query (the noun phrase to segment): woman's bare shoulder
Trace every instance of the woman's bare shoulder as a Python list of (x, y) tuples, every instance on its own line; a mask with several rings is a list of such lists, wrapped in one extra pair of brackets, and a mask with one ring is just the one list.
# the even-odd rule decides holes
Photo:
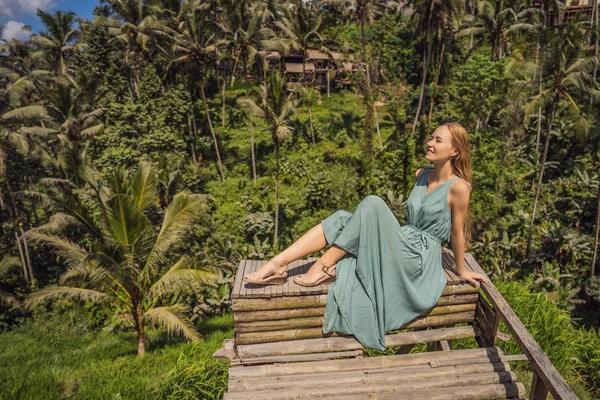
[(420, 172), (424, 170), (428, 167), (422, 167), (418, 169), (417, 169), (415, 173), (415, 177), (418, 178), (420, 173), (422, 173)]
[(466, 196), (466, 198), (468, 198), (471, 191), (471, 186), (465, 179), (459, 178), (452, 182), (451, 181), (450, 187), (450, 191), (453, 196)]

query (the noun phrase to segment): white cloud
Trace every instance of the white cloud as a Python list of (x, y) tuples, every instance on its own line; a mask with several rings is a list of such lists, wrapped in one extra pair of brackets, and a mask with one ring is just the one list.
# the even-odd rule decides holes
[(53, 0), (0, 0), (0, 17), (5, 16), (17, 16), (23, 14), (35, 14), (37, 9), (46, 10), (50, 9), (53, 4)]
[(23, 29), (24, 25), (25, 24), (17, 21), (8, 21), (5, 26), (2, 36), (2, 39), (9, 41), (13, 39), (24, 40), (30, 37), (31, 33)]

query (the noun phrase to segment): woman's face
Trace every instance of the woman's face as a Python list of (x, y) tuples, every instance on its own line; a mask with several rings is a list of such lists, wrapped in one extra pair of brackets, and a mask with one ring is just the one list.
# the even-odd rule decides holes
[(451, 133), (446, 126), (440, 126), (430, 136), (428, 141), (426, 144), (426, 153), (425, 158), (431, 161), (444, 160), (449, 159), (458, 153), (451, 142)]

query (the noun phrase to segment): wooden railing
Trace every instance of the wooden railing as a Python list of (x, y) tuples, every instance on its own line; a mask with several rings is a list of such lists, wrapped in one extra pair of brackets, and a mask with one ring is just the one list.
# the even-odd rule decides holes
[[(530, 400), (537, 400), (546, 399), (549, 392), (556, 400), (576, 400), (577, 398), (574, 392), (567, 384), (544, 352), (494, 285), (488, 277), (489, 282), (481, 283), (481, 289), (496, 310), (493, 328), (488, 337), (489, 345), (494, 345), (497, 335), (499, 320), (502, 319), (525, 355), (534, 368), (534, 372), (530, 395)], [(474, 258), (470, 253), (465, 253), (465, 260), (474, 271), (487, 276)]]

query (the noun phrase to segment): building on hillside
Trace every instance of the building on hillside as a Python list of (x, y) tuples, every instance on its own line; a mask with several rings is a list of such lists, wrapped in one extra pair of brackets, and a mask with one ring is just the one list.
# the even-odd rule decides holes
[[(594, 1), (600, 2), (600, 0), (562, 0), (561, 1), (564, 5), (564, 10), (563, 23), (567, 23), (573, 20), (577, 15), (584, 14), (591, 18), (592, 13), (594, 4)], [(533, 0), (532, 5), (537, 8), (542, 8), (544, 4), (544, 0)], [(548, 11), (547, 20), (549, 21), (556, 17), (554, 17), (554, 13), (552, 8)]]

